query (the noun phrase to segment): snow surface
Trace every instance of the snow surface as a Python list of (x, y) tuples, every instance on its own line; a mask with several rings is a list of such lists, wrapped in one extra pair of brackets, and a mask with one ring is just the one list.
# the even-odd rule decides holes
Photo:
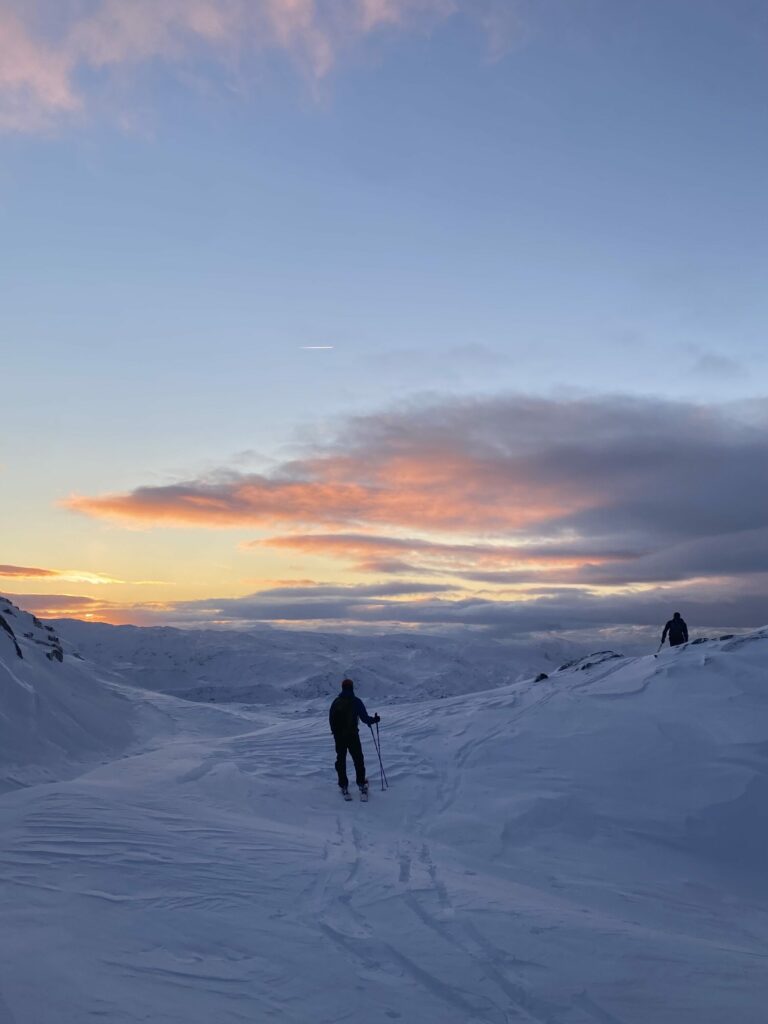
[[(39, 769), (53, 773), (62, 760), (51, 753), (59, 720), (71, 771), (70, 730), (87, 696), (94, 708), (83, 734), (101, 733), (101, 758), (76, 777), (21, 787), (0, 796), (1, 859), (0, 1024), (81, 1024), (89, 1020), (193, 1024), (439, 1021), (448, 1024), (763, 1024), (768, 993), (768, 813), (768, 629), (747, 636), (670, 650), (643, 658), (593, 657), (535, 683), (528, 679), (487, 691), (391, 704), (383, 716), (380, 741), (391, 789), (381, 793), (375, 755), (367, 729), (363, 738), (371, 783), (371, 802), (343, 803), (335, 786), (326, 716), (328, 697), (253, 706), (194, 703), (99, 676), (102, 670), (65, 652), (62, 665), (25, 648), (23, 661), (0, 635), (4, 730), (16, 714)], [(45, 745), (36, 745), (26, 706), (6, 703), (16, 684), (37, 693), (37, 712), (48, 714)], [(54, 672), (67, 671), (53, 710)]]

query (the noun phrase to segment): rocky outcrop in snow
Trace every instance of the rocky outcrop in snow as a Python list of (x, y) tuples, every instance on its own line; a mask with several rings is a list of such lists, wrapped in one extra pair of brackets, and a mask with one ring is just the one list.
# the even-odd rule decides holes
[(124, 748), (132, 736), (132, 709), (114, 685), (104, 681), (100, 672), (82, 661), (63, 643), (54, 627), (19, 608), (5, 597), (0, 597), (0, 785), (0, 790), (70, 776), (95, 760)]
[(15, 652), (20, 659), (23, 659), (23, 655), (20, 647), (18, 643), (14, 632), (4, 616), (0, 613), (0, 628), (11, 638), (11, 642), (13, 643)]
[[(17, 655), (22, 661), (24, 657), (21, 644), (27, 641), (31, 644), (43, 649), (47, 660), (63, 662), (64, 654), (62, 643), (53, 627), (40, 621), (37, 617), (21, 610), (7, 598), (0, 596), (0, 628), (11, 637)], [(16, 621), (17, 625), (15, 630), (9, 620)]]

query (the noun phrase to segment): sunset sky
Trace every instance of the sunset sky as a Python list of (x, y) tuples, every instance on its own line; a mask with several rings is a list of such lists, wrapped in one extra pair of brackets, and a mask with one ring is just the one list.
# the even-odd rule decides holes
[(681, 610), (693, 628), (760, 626), (768, 622), (768, 6), (760, 0), (29, 0), (0, 0), (0, 378), (2, 382), (0, 591), (37, 613), (143, 624), (279, 623), (327, 628), (485, 627), (500, 635), (642, 630)]

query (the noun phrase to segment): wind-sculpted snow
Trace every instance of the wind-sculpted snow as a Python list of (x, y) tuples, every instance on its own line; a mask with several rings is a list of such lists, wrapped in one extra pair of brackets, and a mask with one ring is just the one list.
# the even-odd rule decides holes
[[(639, 658), (592, 657), (541, 680), (516, 682), (485, 691), (420, 701), (392, 701), (382, 709), (381, 744), (391, 789), (381, 793), (373, 745), (363, 729), (371, 792), (370, 803), (342, 803), (334, 782), (326, 698), (257, 707), (205, 705), (124, 687), (125, 699), (156, 710), (155, 729), (132, 752), (65, 782), (6, 793), (0, 800), (0, 895), (5, 919), (0, 938), (0, 1022), (76, 1024), (95, 1018), (121, 1024), (241, 1024), (246, 1021), (485, 1024), (763, 1024), (768, 993), (768, 886), (764, 878), (768, 820), (764, 812), (768, 771), (768, 631)], [(371, 710), (381, 706), (360, 688)]]
[(501, 686), (531, 676), (543, 669), (548, 672), (576, 653), (575, 645), (553, 639), (536, 646), (507, 644), (470, 633), (457, 636), (326, 634), (316, 632), (263, 628), (252, 632), (123, 627), (63, 620), (55, 624), (81, 653), (105, 669), (117, 669), (135, 685), (199, 701), (257, 703), (274, 703), (288, 699), (309, 699), (334, 693), (341, 679), (350, 675), (377, 699), (395, 696), (401, 700), (420, 700), (430, 696), (444, 696)]

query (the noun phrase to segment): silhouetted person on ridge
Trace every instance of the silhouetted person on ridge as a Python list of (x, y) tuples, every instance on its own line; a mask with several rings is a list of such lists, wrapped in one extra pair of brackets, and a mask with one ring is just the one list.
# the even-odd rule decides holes
[(369, 726), (380, 722), (380, 715), (369, 716), (362, 700), (355, 695), (353, 681), (345, 678), (341, 685), (341, 692), (332, 702), (329, 712), (329, 724), (334, 737), (336, 753), (335, 767), (338, 777), (338, 784), (343, 794), (348, 798), (348, 779), (346, 769), (346, 761), (347, 751), (351, 754), (355, 769), (357, 784), (362, 794), (367, 794), (368, 783), (366, 777), (363, 753), (358, 728), (359, 719)]
[(686, 623), (681, 617), (680, 612), (675, 612), (672, 619), (667, 622), (664, 628), (661, 643), (663, 645), (668, 633), (670, 646), (674, 647), (688, 642), (688, 631)]

